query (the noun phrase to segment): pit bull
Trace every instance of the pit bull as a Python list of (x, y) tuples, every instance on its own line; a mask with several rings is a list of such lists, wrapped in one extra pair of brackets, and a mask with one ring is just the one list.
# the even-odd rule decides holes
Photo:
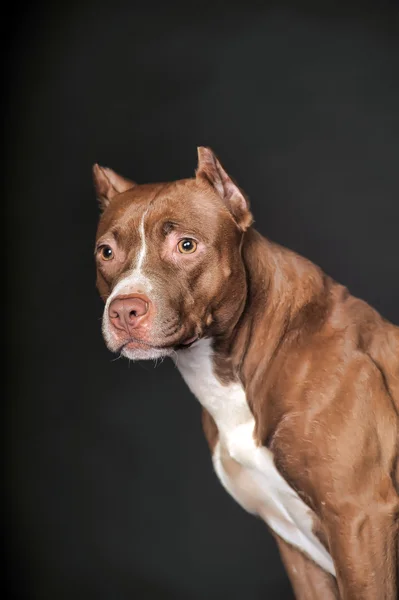
[(137, 184), (106, 168), (94, 165), (94, 183), (101, 210), (96, 239), (97, 288), (105, 303), (102, 330), (108, 349), (132, 360), (171, 357), (203, 409), (203, 428), (212, 453), (214, 469), (223, 486), (243, 508), (261, 518), (275, 537), (296, 597), (302, 600), (394, 600), (398, 598), (399, 433), (399, 329), (308, 260), (262, 236), (254, 229), (248, 199), (208, 147), (199, 147), (195, 177), (167, 183)]

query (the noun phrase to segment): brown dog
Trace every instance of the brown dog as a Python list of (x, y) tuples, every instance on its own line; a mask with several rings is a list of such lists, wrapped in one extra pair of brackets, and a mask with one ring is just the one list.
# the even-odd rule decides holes
[(275, 535), (297, 599), (397, 600), (399, 485), (399, 330), (363, 301), (355, 298), (308, 260), (265, 239), (251, 227), (252, 218), (246, 197), (224, 170), (210, 149), (200, 147), (196, 177), (171, 183), (138, 185), (105, 168), (94, 166), (95, 187), (102, 209), (96, 240), (97, 286), (104, 301), (103, 332), (108, 348), (133, 360), (172, 356), (188, 385), (203, 406), (203, 425), (213, 456), (215, 470), (226, 490), (247, 510), (262, 517)]

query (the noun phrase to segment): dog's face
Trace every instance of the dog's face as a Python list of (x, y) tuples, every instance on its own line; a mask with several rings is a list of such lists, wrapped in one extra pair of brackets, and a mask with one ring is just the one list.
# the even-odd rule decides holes
[(199, 147), (199, 162), (195, 178), (177, 181), (172, 183), (138, 185), (121, 177), (109, 169), (94, 166), (94, 178), (97, 195), (103, 208), (97, 231), (96, 242), (97, 288), (105, 303), (103, 318), (103, 334), (108, 348), (131, 359), (151, 359), (171, 355), (174, 350), (186, 348), (202, 337), (222, 334), (236, 322), (245, 302), (246, 290), (246, 275), (240, 252), (243, 234), (252, 222), (247, 201), (240, 190), (227, 175), (210, 149)]

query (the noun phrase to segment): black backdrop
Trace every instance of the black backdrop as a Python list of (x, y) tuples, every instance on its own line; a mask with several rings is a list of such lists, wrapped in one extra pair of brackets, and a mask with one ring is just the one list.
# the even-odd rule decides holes
[(91, 166), (96, 160), (140, 182), (169, 180), (193, 175), (196, 164), (196, 145), (210, 145), (250, 197), (259, 231), (307, 256), (394, 322), (399, 323), (398, 234), (399, 200), (399, 45), (396, 3), (262, 3), (198, 3), (190, 7), (117, 1), (18, 5), (15, 20), (2, 22), (10, 34), (6, 67), (6, 129), (7, 255), (9, 259), (6, 316), (9, 383), (5, 415), (6, 451), (6, 541), (9, 597), (70, 600), (151, 598), (187, 600), (293, 598), (273, 541), (260, 521), (244, 513), (224, 491), (214, 475), (200, 423), (200, 408), (170, 362), (130, 364), (107, 353), (100, 334), (101, 305), (94, 287), (93, 245), (98, 211), (91, 184)]

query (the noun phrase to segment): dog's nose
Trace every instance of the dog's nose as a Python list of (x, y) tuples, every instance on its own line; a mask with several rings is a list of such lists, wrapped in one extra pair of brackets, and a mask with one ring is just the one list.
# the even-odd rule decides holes
[(129, 333), (142, 322), (143, 318), (148, 312), (150, 304), (150, 300), (145, 296), (129, 295), (131, 296), (118, 296), (110, 303), (109, 310), (109, 317), (111, 322), (115, 328)]

